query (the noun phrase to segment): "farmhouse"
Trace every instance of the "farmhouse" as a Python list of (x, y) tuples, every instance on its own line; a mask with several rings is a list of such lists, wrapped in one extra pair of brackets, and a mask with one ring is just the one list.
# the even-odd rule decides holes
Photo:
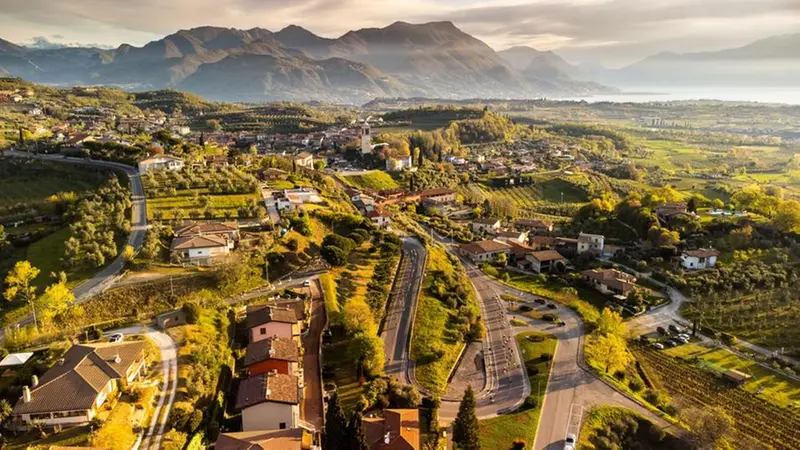
[(307, 152), (301, 152), (294, 157), (294, 163), (299, 167), (303, 167), (313, 169), (313, 155)]
[(261, 374), (247, 378), (240, 383), (236, 399), (236, 408), (242, 410), (242, 431), (281, 430), (299, 427), (300, 421), (300, 409), (299, 405), (302, 395), (302, 389), (297, 376), (277, 373)]
[(699, 249), (697, 250), (693, 250), (685, 251), (681, 254), (680, 259), (681, 266), (689, 270), (694, 270), (710, 268), (714, 267), (719, 256), (719, 251), (712, 249)]
[(156, 170), (164, 170), (179, 171), (184, 168), (184, 162), (182, 159), (167, 155), (158, 155), (144, 159), (138, 162), (138, 167), (139, 173), (145, 173)]
[(379, 209), (374, 209), (366, 213), (366, 217), (370, 219), (374, 223), (378, 226), (382, 228), (388, 227), (391, 223), (391, 214), (385, 210)]
[(226, 255), (230, 253), (232, 244), (226, 238), (212, 235), (206, 236), (198, 236), (176, 237), (172, 242), (170, 250), (170, 254), (175, 258), (188, 261), (195, 264), (210, 264), (215, 257)]
[(495, 260), (499, 255), (504, 254), (507, 258), (510, 253), (511, 246), (505, 243), (492, 240), (484, 240), (482, 241), (474, 242), (461, 245), (460, 250), (462, 254), (474, 262), (485, 262)]
[(594, 288), (602, 293), (609, 294), (621, 295), (625, 296), (634, 290), (636, 278), (632, 275), (613, 269), (593, 269), (582, 272), (583, 279)]
[(479, 234), (486, 233), (493, 233), (501, 228), (501, 220), (494, 218), (479, 218), (472, 222), (472, 231)]
[(526, 255), (524, 261), (521, 265), (522, 269), (540, 273), (552, 273), (559, 265), (566, 266), (567, 259), (555, 250), (542, 250), (533, 252)]
[(532, 232), (535, 234), (550, 232), (552, 232), (553, 228), (553, 224), (552, 222), (536, 219), (519, 219), (514, 222), (514, 227), (519, 230), (524, 231)]
[(497, 231), (495, 234), (494, 239), (500, 241), (508, 243), (513, 243), (523, 244), (527, 242), (528, 238), (528, 232), (513, 231), (509, 230), (503, 231)]
[(145, 364), (144, 341), (135, 342), (74, 345), (66, 352), (61, 360), (38, 380), (34, 377), (30, 387), (24, 386), (22, 397), (15, 405), (12, 412), (12, 423), (15, 428), (31, 426), (35, 423), (40, 423), (46, 426), (87, 424), (92, 420), (111, 394), (138, 378)]
[(456, 201), (456, 193), (454, 190), (445, 188), (437, 188), (435, 189), (430, 189), (422, 191), (419, 194), (421, 200), (423, 204), (428, 203), (437, 204), (448, 203)]
[(577, 251), (579, 254), (588, 252), (599, 256), (602, 253), (604, 244), (604, 236), (595, 234), (580, 233), (577, 242)]

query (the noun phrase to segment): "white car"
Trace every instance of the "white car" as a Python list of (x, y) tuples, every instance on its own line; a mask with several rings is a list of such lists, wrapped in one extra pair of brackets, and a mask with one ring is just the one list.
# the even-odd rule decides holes
[(565, 439), (564, 444), (564, 450), (574, 450), (576, 444), (577, 438), (575, 434), (569, 433)]
[(679, 334), (678, 337), (683, 339), (690, 340), (691, 338), (689, 334), (683, 333), (684, 334)]
[(663, 350), (665, 348), (663, 344), (657, 342), (653, 344), (653, 348), (657, 349), (658, 350)]
[(303, 283), (303, 287), (310, 287), (311, 285), (311, 281), (307, 279)]
[(115, 343), (122, 342), (124, 339), (124, 335), (121, 333), (115, 333), (109, 337), (109, 342), (111, 343)]

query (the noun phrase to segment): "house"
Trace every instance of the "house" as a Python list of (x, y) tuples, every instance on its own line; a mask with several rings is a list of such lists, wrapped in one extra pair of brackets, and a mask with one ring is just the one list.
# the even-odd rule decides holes
[(223, 237), (232, 243), (239, 240), (239, 230), (238, 223), (234, 221), (232, 222), (219, 222), (197, 223), (187, 223), (175, 229), (174, 234), (179, 237), (202, 236), (214, 235), (215, 236)]
[(554, 250), (541, 250), (532, 252), (526, 255), (523, 269), (538, 273), (552, 273), (560, 264), (565, 266), (568, 260), (558, 252)]
[(288, 172), (280, 169), (274, 168), (265, 168), (258, 171), (257, 175), (260, 180), (268, 181), (286, 179), (288, 176)]
[(313, 433), (303, 428), (291, 428), (293, 429), (262, 431), (221, 433), (218, 437), (214, 446), (214, 450), (319, 450), (319, 447), (315, 446)]
[(478, 218), (472, 222), (472, 231), (475, 233), (482, 234), (484, 233), (489, 234), (494, 232), (500, 229), (501, 225), (500, 219), (492, 218)]
[(420, 435), (419, 409), (385, 409), (382, 417), (364, 417), (362, 424), (367, 444), (370, 450), (417, 450), (421, 449)]
[(548, 236), (538, 236), (538, 235), (530, 238), (531, 247), (536, 250), (553, 248), (556, 242), (556, 238)]
[(272, 194), (277, 204), (278, 211), (280, 211), (287, 209), (291, 210), (307, 203), (311, 203), (316, 204), (324, 202), (316, 189), (304, 187), (302, 188), (288, 189), (281, 191), (274, 191)]
[(499, 255), (504, 254), (507, 258), (510, 254), (511, 246), (505, 243), (492, 240), (485, 240), (464, 244), (460, 246), (460, 252), (469, 259), (474, 262), (490, 262), (495, 260)]
[(379, 227), (384, 228), (388, 227), (391, 223), (391, 214), (385, 210), (379, 209), (374, 209), (371, 211), (367, 212), (366, 217), (368, 218)]
[(602, 254), (604, 243), (604, 236), (600, 235), (584, 233), (581, 232), (578, 237), (577, 244), (577, 252), (580, 254), (588, 252), (597, 255)]
[(385, 162), (387, 172), (397, 172), (401, 171), (405, 169), (411, 169), (413, 166), (413, 164), (411, 156), (406, 156), (408, 157), (396, 158), (390, 157), (386, 159), (386, 164)]
[(210, 155), (205, 157), (205, 164), (207, 167), (222, 168), (229, 166), (229, 162), (227, 156), (223, 155)]
[(613, 269), (590, 269), (582, 272), (583, 279), (599, 292), (606, 294), (611, 294), (627, 296), (634, 289), (636, 281), (636, 277), (630, 274)]
[(751, 375), (734, 369), (728, 369), (722, 372), (722, 377), (730, 383), (735, 386), (740, 386), (744, 385), (744, 384), (753, 377)]
[(684, 215), (690, 217), (694, 214), (689, 213), (687, 207), (687, 203), (667, 203), (660, 205), (655, 208), (655, 212), (659, 218), (668, 220), (674, 216), (679, 215)]
[(300, 419), (300, 404), (302, 388), (297, 376), (278, 373), (269, 373), (252, 376), (241, 381), (238, 388), (236, 399), (236, 408), (242, 410), (242, 431), (281, 430), (299, 427)]
[(122, 387), (138, 378), (145, 364), (145, 341), (130, 341), (132, 342), (73, 345), (63, 357), (38, 380), (34, 377), (30, 387), (24, 386), (22, 397), (15, 405), (11, 414), (13, 427), (25, 427), (40, 423), (48, 427), (55, 426), (86, 424), (92, 420), (108, 398)]
[(454, 190), (445, 188), (437, 188), (435, 189), (430, 189), (422, 191), (419, 194), (421, 200), (423, 204), (427, 203), (438, 204), (448, 203), (456, 201), (456, 193)]
[(303, 167), (307, 168), (312, 169), (314, 168), (313, 163), (313, 155), (307, 152), (301, 152), (294, 157), (294, 163), (299, 167)]
[(528, 232), (524, 232), (508, 230), (503, 231), (497, 231), (495, 234), (494, 239), (500, 241), (508, 243), (513, 243), (523, 244), (528, 241)]
[(712, 249), (699, 249), (695, 250), (691, 250), (685, 251), (681, 254), (680, 259), (681, 266), (689, 270), (705, 269), (714, 267), (719, 256), (719, 251)]
[(284, 374), (291, 375), (297, 375), (299, 366), (299, 346), (297, 342), (292, 339), (273, 337), (249, 343), (247, 347), (244, 362), (246, 368), (249, 376), (267, 373), (273, 371)]
[(184, 161), (179, 158), (167, 155), (158, 155), (149, 157), (138, 162), (137, 166), (138, 166), (139, 173), (145, 173), (155, 170), (164, 170), (179, 171), (184, 168)]
[(195, 264), (208, 264), (212, 262), (214, 258), (229, 254), (231, 250), (231, 245), (229, 241), (223, 237), (211, 235), (203, 236), (197, 236), (177, 237), (173, 239), (170, 249), (170, 253), (172, 257), (188, 261)]
[(550, 232), (552, 232), (553, 228), (553, 223), (548, 221), (537, 219), (519, 219), (514, 222), (514, 227), (518, 230), (532, 232), (535, 234)]
[(86, 133), (76, 133), (76, 134), (69, 136), (65, 144), (70, 147), (77, 148), (82, 147), (82, 144), (86, 142), (90, 142), (95, 140), (90, 134)]
[(249, 331), (250, 337), (250, 342), (255, 342), (266, 339), (275, 338), (295, 339), (299, 341), (301, 326), (294, 310), (287, 308), (282, 308), (270, 306), (261, 306), (259, 307), (249, 307), (247, 311), (246, 326)]

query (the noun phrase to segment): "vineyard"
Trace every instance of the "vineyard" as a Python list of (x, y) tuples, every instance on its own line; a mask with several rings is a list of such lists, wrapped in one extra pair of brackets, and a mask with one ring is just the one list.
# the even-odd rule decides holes
[(728, 385), (712, 373), (688, 364), (661, 352), (646, 348), (633, 348), (634, 353), (654, 384), (658, 384), (686, 405), (699, 408), (710, 406), (720, 406), (735, 420), (737, 448), (757, 448), (764, 446), (781, 449), (793, 449), (800, 448), (800, 414), (795, 410), (779, 407), (760, 398), (755, 394)]
[(219, 169), (210, 168), (198, 169), (189, 169), (182, 171), (163, 171), (149, 172), (141, 178), (148, 198), (155, 198), (176, 196), (176, 190), (191, 190), (204, 189), (211, 194), (246, 194), (255, 192), (258, 187), (257, 181), (250, 175), (235, 168), (226, 167)]
[(300, 105), (286, 104), (277, 104), (248, 109), (243, 111), (235, 111), (201, 116), (202, 122), (212, 119), (220, 120), (225, 130), (229, 132), (252, 130), (267, 131), (279, 133), (298, 133), (319, 130), (331, 125), (333, 121), (316, 111)]
[[(551, 182), (537, 185), (500, 188), (482, 188), (474, 185), (468, 188), (465, 198), (476, 199), (483, 198), (478, 203), (488, 199), (490, 204), (501, 209), (505, 205), (513, 217), (538, 218), (546, 219), (557, 222), (559, 217), (566, 218), (574, 215), (587, 199), (586, 195), (582, 193), (573, 186), (566, 184), (561, 191), (555, 192), (558, 188)], [(564, 202), (560, 201), (562, 191)], [(558, 198), (558, 200), (551, 200), (551, 198)], [(553, 182), (561, 180), (550, 180)]]

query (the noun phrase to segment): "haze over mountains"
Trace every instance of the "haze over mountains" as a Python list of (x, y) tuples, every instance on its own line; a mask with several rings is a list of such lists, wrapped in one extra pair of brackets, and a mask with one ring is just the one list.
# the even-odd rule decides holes
[(607, 70), (597, 66), (574, 66), (552, 51), (539, 51), (529, 47), (516, 47), (497, 52), (481, 41), (463, 32), (450, 22), (415, 24), (397, 22), (384, 28), (370, 28), (351, 31), (335, 39), (321, 37), (301, 27), (291, 25), (277, 32), (259, 28), (247, 30), (213, 27), (202, 27), (180, 31), (140, 47), (124, 44), (113, 50), (74, 47), (45, 49), (26, 48), (0, 39), (0, 74), (18, 76), (34, 82), (63, 85), (84, 84), (114, 85), (134, 90), (173, 88), (194, 92), (211, 99), (228, 101), (311, 100), (362, 103), (376, 97), (517, 98), (580, 96), (616, 92), (614, 87), (725, 84), (731, 85), (800, 86), (800, 34), (769, 38), (737, 49), (680, 55), (664, 52), (620, 70)]

